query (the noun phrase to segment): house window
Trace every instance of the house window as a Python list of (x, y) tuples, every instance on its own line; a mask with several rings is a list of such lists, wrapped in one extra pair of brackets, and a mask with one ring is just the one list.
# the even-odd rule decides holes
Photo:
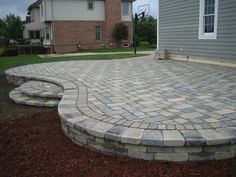
[(218, 0), (200, 0), (200, 8), (199, 27), (199, 39), (216, 39), (217, 35), (217, 30), (218, 12)]
[(34, 22), (34, 13), (33, 9), (30, 13), (31, 21), (32, 22)]
[(40, 31), (29, 31), (30, 40), (31, 39), (40, 39)]
[(101, 39), (101, 27), (100, 26), (96, 26), (95, 29), (95, 35), (96, 41), (102, 40)]
[(44, 10), (43, 7), (43, 3), (40, 4), (41, 17), (43, 17), (44, 16), (43, 11)]
[(51, 28), (47, 27), (45, 29), (45, 35), (47, 36), (45, 36), (48, 41), (50, 38), (50, 29)]
[(88, 0), (88, 10), (94, 10), (94, 0)]
[(128, 16), (129, 14), (129, 2), (123, 2), (122, 5), (122, 15), (124, 16)]

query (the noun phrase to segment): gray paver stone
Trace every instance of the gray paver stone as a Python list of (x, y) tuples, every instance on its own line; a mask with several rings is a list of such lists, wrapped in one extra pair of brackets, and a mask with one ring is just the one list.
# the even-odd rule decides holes
[(163, 139), (161, 131), (157, 130), (144, 130), (141, 142), (141, 144), (145, 145), (158, 146), (163, 146)]
[(99, 122), (91, 126), (87, 127), (87, 131), (89, 135), (90, 134), (98, 137), (104, 138), (104, 134), (110, 129), (115, 126), (114, 125), (114, 124), (107, 123), (103, 122)]
[(121, 137), (121, 142), (125, 143), (136, 144), (140, 144), (142, 135), (144, 130), (142, 129), (133, 128), (129, 128)]
[(200, 133), (195, 130), (181, 130), (181, 132), (183, 136), (185, 139), (185, 144), (188, 146), (193, 146), (206, 145), (206, 141), (200, 134)]
[(164, 146), (184, 146), (185, 143), (185, 139), (184, 138), (178, 130), (163, 130), (163, 136), (164, 142)]
[(167, 153), (169, 154), (165, 153), (155, 153), (154, 158), (156, 160), (171, 161), (177, 162), (182, 161), (188, 161), (188, 154), (186, 153)]
[(121, 136), (128, 128), (129, 127), (120, 126), (116, 126), (108, 130), (105, 134), (105, 138), (117, 141), (120, 141), (121, 140)]
[(216, 152), (215, 154), (215, 158), (216, 160), (220, 160), (232, 158), (234, 157), (234, 151), (230, 151), (228, 152)]
[(129, 149), (128, 154), (128, 156), (140, 159), (149, 160), (153, 160), (153, 154), (152, 153), (148, 153), (135, 151), (130, 151)]
[(221, 134), (212, 129), (207, 129), (205, 130), (198, 130), (198, 131), (205, 140), (206, 138), (207, 144), (208, 145), (212, 145), (225, 144), (229, 143), (230, 139), (229, 141), (228, 137)]

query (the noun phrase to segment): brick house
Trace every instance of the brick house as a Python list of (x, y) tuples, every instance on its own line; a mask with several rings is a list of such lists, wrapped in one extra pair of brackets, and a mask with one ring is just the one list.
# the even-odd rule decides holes
[[(57, 53), (61, 53), (74, 52), (78, 51), (78, 43), (81, 48), (89, 48), (110, 47), (114, 46), (115, 42), (112, 36), (112, 32), (116, 23), (124, 23), (128, 28), (128, 38), (127, 40), (128, 44), (132, 44), (132, 2), (135, 0), (39, 0), (28, 8), (30, 14), (38, 14), (40, 21), (40, 29), (37, 30), (40, 31), (40, 38), (43, 38), (43, 45), (53, 46), (54, 52)], [(30, 37), (25, 34), (30, 34), (26, 23), (24, 32), (26, 37)], [(31, 13), (36, 10), (39, 13)], [(30, 35), (33, 35), (32, 31)]]

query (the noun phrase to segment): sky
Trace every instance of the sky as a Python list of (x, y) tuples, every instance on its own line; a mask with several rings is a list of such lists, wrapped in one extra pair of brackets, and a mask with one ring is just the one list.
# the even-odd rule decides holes
[(158, 0), (136, 0), (133, 4), (133, 12), (136, 13), (142, 10), (142, 8), (146, 9), (150, 9), (147, 11), (150, 11), (150, 14), (148, 14), (156, 18), (157, 16), (157, 4)]
[[(4, 18), (7, 14), (12, 13), (21, 17), (23, 21), (24, 19), (25, 21), (25, 17), (27, 14), (27, 10), (28, 6), (37, 1), (35, 0), (0, 0), (0, 18)], [(140, 6), (147, 5), (146, 7), (149, 7), (147, 8), (148, 10), (150, 6), (150, 14), (155, 17), (156, 17), (157, 0), (136, 0), (133, 4), (133, 9), (134, 13), (138, 12), (138, 9), (140, 9)]]

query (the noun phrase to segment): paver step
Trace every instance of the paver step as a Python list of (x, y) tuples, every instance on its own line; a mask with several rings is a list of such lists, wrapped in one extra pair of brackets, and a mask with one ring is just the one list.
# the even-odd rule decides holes
[(20, 88), (21, 93), (23, 93), (25, 95), (37, 97), (48, 98), (62, 98), (63, 94), (63, 88), (62, 88), (59, 86), (52, 83), (39, 81), (30, 81), (21, 85)]
[(20, 104), (33, 106), (52, 107), (56, 107), (59, 103), (60, 102), (59, 99), (55, 99), (51, 98), (50, 99), (46, 98), (35, 97), (26, 95), (22, 93), (20, 88), (18, 87), (11, 91), (9, 95), (10, 99), (16, 103)]

